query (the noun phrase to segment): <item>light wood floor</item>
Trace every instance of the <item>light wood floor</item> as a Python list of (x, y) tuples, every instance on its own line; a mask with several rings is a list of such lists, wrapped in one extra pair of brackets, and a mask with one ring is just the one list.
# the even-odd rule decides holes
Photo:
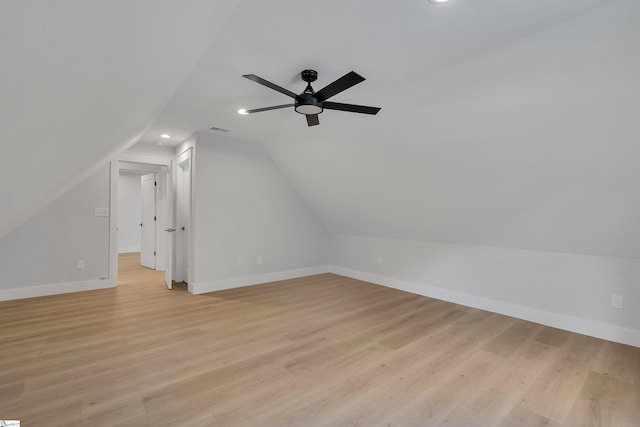
[(24, 426), (204, 426), (208, 427), (295, 426), (640, 426), (640, 349), (616, 344), (329, 274), (197, 296), (180, 288), (169, 291), (164, 287), (162, 275), (138, 266), (135, 256), (127, 255), (120, 258), (121, 272), (119, 288), (0, 303), (0, 419), (21, 419)]

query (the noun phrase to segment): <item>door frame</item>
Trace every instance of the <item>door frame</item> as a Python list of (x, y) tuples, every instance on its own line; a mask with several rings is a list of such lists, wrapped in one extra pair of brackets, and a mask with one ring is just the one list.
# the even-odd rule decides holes
[[(174, 228), (177, 229), (179, 225), (176, 221), (178, 220), (178, 205), (177, 201), (178, 197), (178, 175), (181, 163), (187, 160), (189, 161), (189, 188), (187, 228), (184, 236), (186, 240), (185, 245), (187, 253), (187, 263), (183, 268), (186, 272), (186, 277), (183, 278), (188, 287), (190, 292), (193, 285), (194, 236), (193, 232), (194, 206), (193, 192), (194, 187), (193, 183), (194, 179), (194, 151), (193, 147), (189, 146), (176, 155), (173, 164), (173, 175), (174, 183), (173, 187), (174, 207)], [(175, 245), (176, 240), (174, 236), (173, 266), (174, 276), (177, 269), (177, 253)]]
[[(166, 222), (168, 209), (174, 209), (175, 200), (167, 200), (165, 196), (166, 190), (173, 180), (171, 172), (173, 158), (166, 156), (150, 154), (125, 152), (118, 156), (115, 160), (111, 161), (110, 210), (110, 238), (109, 269), (110, 277), (115, 278), (115, 283), (117, 287), (118, 267), (117, 216), (118, 212), (118, 185), (121, 162), (137, 163), (156, 168), (160, 167), (160, 171), (152, 170), (148, 172), (158, 172), (158, 187), (156, 197), (157, 213), (159, 220), (156, 225), (156, 230), (163, 230), (170, 227)], [(166, 267), (164, 258), (166, 253), (166, 237), (163, 232), (156, 232), (157, 255), (156, 260), (156, 270), (164, 270)]]

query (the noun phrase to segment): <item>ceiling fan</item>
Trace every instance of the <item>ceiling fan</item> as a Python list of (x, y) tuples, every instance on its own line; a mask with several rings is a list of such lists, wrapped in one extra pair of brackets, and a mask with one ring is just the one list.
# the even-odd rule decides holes
[(314, 70), (302, 70), (301, 77), (303, 81), (307, 82), (307, 88), (300, 94), (296, 94), (286, 89), (253, 74), (242, 75), (248, 79), (277, 91), (294, 99), (295, 103), (274, 106), (249, 110), (239, 110), (239, 114), (248, 114), (284, 108), (293, 107), (295, 111), (306, 116), (308, 126), (314, 126), (319, 124), (319, 120), (318, 115), (327, 109), (375, 115), (382, 108), (332, 102), (326, 100), (365, 80), (363, 77), (352, 71), (336, 80), (317, 92), (311, 87), (311, 83), (317, 80), (317, 72)]

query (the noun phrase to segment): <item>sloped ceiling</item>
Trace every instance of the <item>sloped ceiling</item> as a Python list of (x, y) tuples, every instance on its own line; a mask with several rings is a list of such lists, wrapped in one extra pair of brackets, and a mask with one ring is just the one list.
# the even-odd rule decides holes
[(0, 139), (2, 146), (0, 161), (0, 237), (5, 234), (105, 162), (110, 156), (138, 139), (180, 86), (211, 42), (217, 30), (232, 11), (236, 1), (206, 0), (169, 1), (162, 0), (108, 1), (64, 0), (52, 1), (3, 1), (0, 5)]
[[(629, 0), (598, 1), (546, 0), (519, 2), (504, 0), (456, 0), (441, 8), (422, 0), (395, 2), (364, 0), (331, 2), (277, 0), (272, 2), (242, 1), (185, 84), (142, 139), (151, 143), (162, 130), (186, 137), (190, 132), (215, 126), (230, 129), (234, 138), (259, 140), (331, 232), (628, 257), (640, 257), (640, 194), (636, 187), (640, 179), (640, 123), (637, 119), (640, 102), (640, 2)], [(339, 95), (333, 100), (383, 107), (377, 117), (330, 111), (320, 114), (320, 126), (308, 128), (303, 117), (288, 109), (245, 116), (236, 115), (237, 108), (256, 108), (290, 102), (286, 97), (240, 77), (252, 72), (299, 93), (304, 87), (297, 74), (304, 68), (315, 68), (320, 74), (316, 90), (352, 69), (366, 77), (367, 81)]]
[[(14, 169), (26, 168), (20, 176), (46, 182), (57, 168), (42, 174), (35, 168), (13, 165), (22, 154), (35, 152), (40, 166), (46, 158), (59, 160), (79, 149), (91, 151), (65, 164), (64, 177), (71, 176), (114, 143), (95, 142), (131, 139), (136, 132), (143, 132), (141, 142), (156, 142), (160, 133), (171, 133), (174, 143), (211, 126), (229, 129), (233, 138), (259, 141), (331, 232), (640, 258), (640, 198), (635, 184), (640, 181), (638, 104), (640, 85), (640, 2), (633, 0), (453, 0), (445, 6), (435, 6), (425, 0), (391, 2), (380, 0), (240, 0), (219, 28), (201, 59), (196, 63), (197, 51), (215, 31), (205, 26), (219, 4), (208, 2), (163, 7), (157, 20), (179, 19), (171, 29), (149, 25), (131, 28), (150, 17), (127, 1), (127, 22), (115, 52), (121, 61), (111, 61), (105, 83), (74, 86), (75, 79), (61, 80), (65, 103), (53, 103), (47, 74), (35, 66), (29, 81), (39, 82), (39, 121), (21, 122), (34, 102), (18, 102), (18, 112), (5, 108), (18, 125), (2, 141), (26, 141), (24, 147), (2, 162)], [(353, 69), (368, 79), (333, 100), (383, 107), (376, 117), (331, 111), (320, 114), (320, 126), (308, 128), (303, 117), (289, 109), (239, 117), (236, 110), (288, 103), (289, 98), (240, 77), (251, 72), (300, 93), (304, 88), (298, 73), (307, 67), (319, 71), (316, 90)], [(74, 31), (62, 31), (68, 38), (45, 37), (49, 41), (25, 59), (32, 63), (42, 60), (59, 75), (82, 69), (82, 64), (69, 66), (64, 55), (48, 52), (53, 47), (79, 44)], [(150, 42), (143, 65), (130, 49), (131, 41), (140, 39)], [(3, 183), (1, 188), (21, 209), (27, 204)], [(174, 96), (144, 133), (144, 126), (173, 92)], [(43, 144), (55, 133), (63, 151)], [(69, 119), (79, 115), (85, 120), (79, 130)], [(133, 97), (128, 82), (143, 89)], [(61, 142), (72, 137), (83, 144), (65, 145)], [(19, 91), (3, 80), (17, 101)], [(15, 211), (2, 205), (2, 218)], [(52, 110), (63, 116), (44, 120)], [(5, 25), (18, 25), (2, 13)], [(19, 79), (21, 66), (10, 71)], [(19, 24), (32, 29), (32, 19)], [(107, 88), (94, 97), (95, 87)], [(16, 139), (29, 130), (29, 138)], [(64, 105), (61, 113), (53, 105)]]

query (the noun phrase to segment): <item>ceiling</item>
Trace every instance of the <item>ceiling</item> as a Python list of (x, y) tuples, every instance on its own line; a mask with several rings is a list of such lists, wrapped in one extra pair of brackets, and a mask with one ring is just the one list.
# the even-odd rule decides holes
[[(193, 133), (214, 126), (230, 130), (229, 137), (259, 141), (330, 232), (640, 258), (639, 195), (634, 185), (640, 181), (637, 114), (640, 85), (640, 54), (636, 40), (640, 39), (640, 6), (632, 0), (544, 0), (521, 2), (506, 0), (455, 0), (443, 7), (424, 1), (389, 2), (380, 0), (326, 1), (278, 0), (270, 2), (242, 1), (174, 97), (141, 140), (154, 143), (164, 131), (179, 141)], [(320, 126), (308, 128), (303, 117), (288, 109), (243, 116), (236, 113), (239, 108), (256, 108), (291, 102), (287, 97), (240, 77), (251, 72), (298, 93), (304, 89), (298, 73), (307, 67), (319, 71), (316, 90), (353, 69), (368, 80), (334, 97), (335, 101), (383, 107), (377, 116), (326, 111), (320, 115)]]
[[(607, 0), (542, 0), (519, 2), (508, 0), (455, 0), (445, 5), (434, 5), (425, 0), (409, 0), (398, 3), (381, 0), (333, 0), (320, 2), (308, 0), (242, 0), (181, 88), (140, 141), (178, 144), (194, 132), (215, 126), (231, 130), (239, 138), (256, 137), (263, 141), (266, 123), (277, 135), (293, 126), (308, 136), (304, 119), (286, 110), (245, 117), (237, 115), (238, 108), (252, 108), (289, 103), (290, 98), (242, 78), (243, 74), (253, 73), (300, 94), (305, 86), (300, 77), (301, 70), (309, 68), (319, 71), (319, 79), (313, 85), (317, 90), (353, 69), (368, 80), (331, 100), (338, 102), (352, 102), (386, 107), (393, 103), (421, 103), (426, 100), (405, 98), (402, 93), (433, 85), (431, 80), (437, 72), (479, 56), (504, 45), (554, 25), (607, 2)], [(322, 124), (333, 123), (342, 131), (346, 123), (371, 124), (375, 119), (327, 111), (320, 119)], [(171, 142), (158, 138), (161, 133), (171, 134)]]
[[(394, 2), (378, 0), (311, 0), (143, 1), (87, 6), (87, 2), (66, 0), (43, 8), (16, 1), (0, 12), (3, 106), (0, 139), (15, 142), (0, 165), (4, 180), (18, 176), (29, 184), (19, 191), (9, 184), (0, 184), (3, 202), (0, 232), (10, 229), (11, 219), (22, 218), (55, 188), (62, 188), (114, 150), (135, 141), (176, 145), (194, 133), (214, 127), (229, 129), (232, 139), (259, 141), (330, 232), (640, 258), (640, 197), (635, 187), (640, 180), (637, 113), (640, 96), (640, 3), (635, 0), (455, 0), (437, 7), (425, 0)], [(353, 69), (368, 80), (336, 96), (333, 101), (383, 107), (377, 117), (325, 110), (320, 116), (320, 126), (308, 127), (303, 117), (288, 109), (245, 116), (237, 115), (238, 108), (257, 108), (290, 102), (290, 98), (240, 77), (251, 72), (298, 93), (305, 87), (298, 74), (307, 67), (318, 71), (317, 90)], [(35, 157), (30, 168), (18, 159)], [(159, 140), (162, 132), (172, 135), (169, 141)]]

